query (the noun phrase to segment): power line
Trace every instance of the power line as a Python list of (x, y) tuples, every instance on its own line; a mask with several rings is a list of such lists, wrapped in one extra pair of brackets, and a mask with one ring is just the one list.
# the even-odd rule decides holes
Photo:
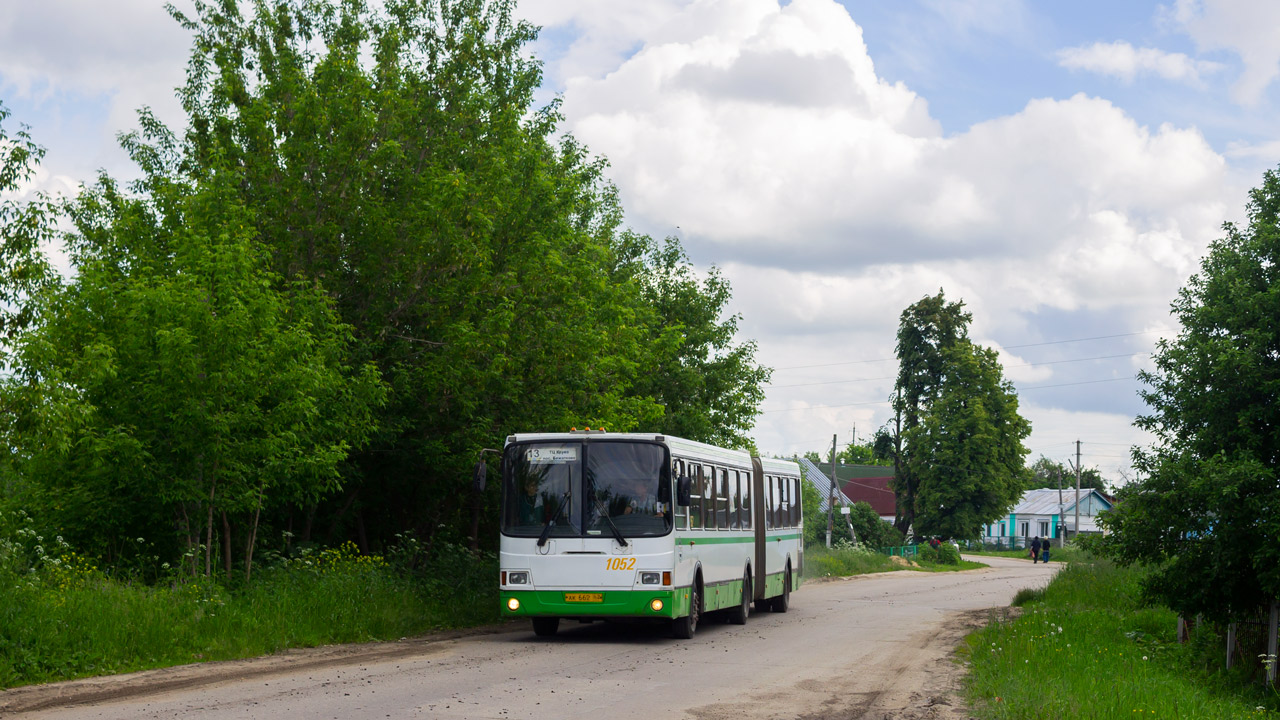
[[(1013, 349), (1080, 342), (1136, 336), (1161, 332), (1156, 330), (1149, 330), (1128, 333), (1068, 339), (1035, 343), (1001, 346), (1004, 349)], [(777, 371), (848, 365), (881, 362), (896, 361), (896, 357), (875, 359), (810, 365), (781, 367), (772, 369)]]
[[(1090, 361), (1132, 357), (1140, 355), (1150, 355), (1149, 351), (1132, 353), (1061, 360), (1003, 366), (1006, 370), (1011, 368), (1032, 367)], [(764, 388), (789, 388), (872, 381), (894, 379), (898, 376), (882, 376), (882, 377), (827, 381), (782, 385), (765, 385)]]

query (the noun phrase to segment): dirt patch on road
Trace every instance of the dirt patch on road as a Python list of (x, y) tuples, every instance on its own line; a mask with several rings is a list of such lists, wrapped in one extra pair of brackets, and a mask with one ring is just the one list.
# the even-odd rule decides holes
[(792, 691), (749, 694), (745, 702), (721, 703), (696, 708), (690, 713), (699, 720), (772, 720), (776, 718), (797, 718), (801, 720), (972, 720), (963, 698), (963, 682), (967, 667), (954, 654), (965, 636), (984, 627), (994, 618), (1006, 618), (1018, 613), (1013, 607), (961, 612), (950, 618), (939, 628), (932, 628), (910, 636), (900, 648), (875, 662), (859, 665), (855, 674), (843, 673), (829, 680), (803, 682)]
[(0, 691), (0, 717), (23, 712), (156, 694), (251, 678), (267, 677), (329, 667), (366, 663), (437, 653), (444, 649), (446, 641), (472, 636), (511, 631), (519, 623), (512, 621), (495, 625), (441, 632), (397, 641), (289, 649), (273, 655), (245, 659), (191, 664), (125, 674), (19, 687)]

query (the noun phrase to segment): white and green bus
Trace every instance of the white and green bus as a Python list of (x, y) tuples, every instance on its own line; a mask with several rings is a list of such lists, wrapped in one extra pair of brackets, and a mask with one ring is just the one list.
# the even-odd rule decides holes
[(574, 430), (566, 433), (520, 434), (508, 437), (502, 456), (502, 507), (500, 553), (500, 592), (504, 617), (531, 617), (536, 635), (553, 635), (561, 620), (650, 619), (670, 622), (674, 637), (690, 638), (705, 613), (722, 612), (731, 623), (744, 624), (751, 609), (787, 612), (791, 591), (799, 586), (804, 558), (799, 465), (664, 435)]

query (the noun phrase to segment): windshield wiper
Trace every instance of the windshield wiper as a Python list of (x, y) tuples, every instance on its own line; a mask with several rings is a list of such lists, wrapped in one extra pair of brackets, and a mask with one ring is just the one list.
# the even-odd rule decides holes
[(594, 499), (596, 510), (608, 525), (611, 530), (616, 541), (623, 547), (627, 547), (628, 543), (621, 531), (611, 519), (599, 499)]
[(555, 522), (559, 518), (571, 495), (571, 487), (562, 497), (556, 511), (548, 521), (545, 526), (537, 542), (537, 547), (542, 547), (546, 542), (550, 532)]

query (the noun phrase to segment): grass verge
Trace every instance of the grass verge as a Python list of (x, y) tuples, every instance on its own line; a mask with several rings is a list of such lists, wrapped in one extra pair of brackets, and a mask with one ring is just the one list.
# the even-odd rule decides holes
[(988, 627), (968, 637), (959, 654), (970, 663), (966, 692), (974, 715), (985, 720), (1067, 718), (1108, 720), (1116, 718), (1277, 718), (1278, 695), (1247, 678), (1247, 668), (1229, 677), (1204, 659), (1202, 645), (1176, 643), (1176, 615), (1167, 608), (1145, 606), (1138, 597), (1138, 571), (1098, 561), (1070, 564), (1042, 591), (1023, 591), (1014, 600), (1025, 608), (1021, 615), (1011, 620), (994, 618)]
[[(265, 569), (250, 584), (231, 589), (216, 581), (201, 579), (151, 586), (110, 579), (84, 560), (70, 559), (24, 574), (0, 573), (0, 688), (169, 666), (201, 661), (246, 658), (294, 647), (394, 639), (448, 627), (466, 627), (497, 619), (496, 560), (490, 557), (478, 558), (457, 547), (420, 573), (409, 573), (377, 556), (361, 556), (348, 544)], [(450, 582), (431, 581), (431, 577), (448, 577)]]

